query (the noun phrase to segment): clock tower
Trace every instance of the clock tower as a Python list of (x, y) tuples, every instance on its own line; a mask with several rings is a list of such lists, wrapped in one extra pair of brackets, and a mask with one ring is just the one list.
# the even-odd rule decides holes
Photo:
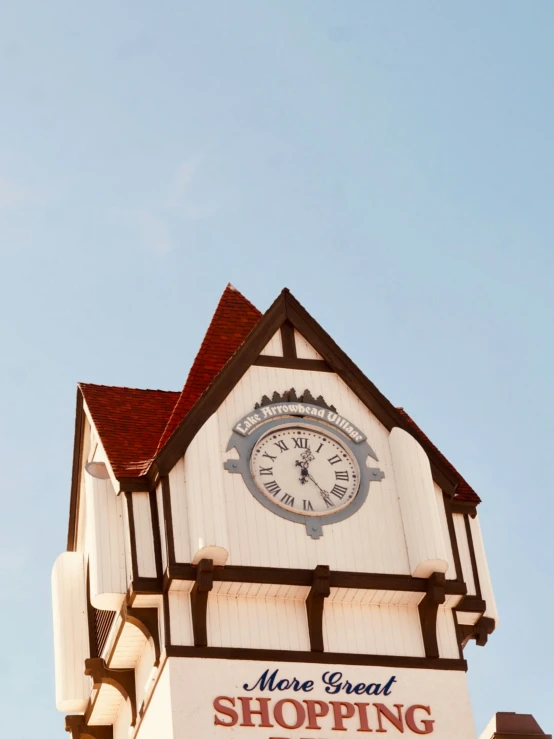
[(66, 729), (74, 739), (189, 739), (297, 739), (386, 734), (391, 737), (432, 734), (437, 739), (476, 739), (466, 680), (465, 644), (473, 638), (482, 647), (494, 630), (498, 619), (479, 523), (479, 496), (402, 408), (393, 406), (286, 289), (263, 315), (232, 286), (226, 288), (181, 393), (79, 384), (67, 550), (56, 559), (52, 575), (57, 708), (66, 714)]

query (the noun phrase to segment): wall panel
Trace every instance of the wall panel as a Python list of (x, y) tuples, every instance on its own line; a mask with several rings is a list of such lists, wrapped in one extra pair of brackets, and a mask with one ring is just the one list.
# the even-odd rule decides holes
[(382, 655), (425, 656), (417, 606), (405, 606), (363, 605), (353, 602), (332, 600), (326, 599), (323, 622), (325, 651)]
[(310, 650), (305, 604), (303, 600), (268, 597), (253, 597), (217, 595), (209, 596), (207, 620), (209, 645), (219, 647), (239, 647), (257, 649)]
[(455, 513), (453, 517), (462, 570), (463, 578), (468, 590), (468, 594), (472, 595), (476, 595), (476, 589), (466, 529), (464, 514), (459, 514)]
[(132, 498), (138, 571), (138, 575), (142, 577), (157, 577), (154, 546), (154, 537), (153, 533), (149, 493), (145, 492), (132, 492)]

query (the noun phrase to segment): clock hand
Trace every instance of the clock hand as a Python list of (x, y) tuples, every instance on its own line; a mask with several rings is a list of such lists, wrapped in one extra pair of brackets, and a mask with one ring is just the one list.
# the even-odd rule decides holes
[(323, 499), (329, 507), (334, 507), (334, 503), (332, 501), (328, 492), (321, 488), (311, 474), (306, 470), (308, 478), (315, 484), (319, 491)]

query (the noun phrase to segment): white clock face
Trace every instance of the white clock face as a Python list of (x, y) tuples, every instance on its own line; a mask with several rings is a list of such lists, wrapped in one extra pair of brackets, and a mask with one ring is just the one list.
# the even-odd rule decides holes
[(359, 489), (360, 475), (357, 461), (348, 449), (335, 435), (311, 426), (298, 425), (276, 428), (261, 438), (252, 451), (250, 466), (253, 479), (260, 491), (282, 508), (305, 515), (320, 516), (332, 514), (348, 506), (354, 499)]

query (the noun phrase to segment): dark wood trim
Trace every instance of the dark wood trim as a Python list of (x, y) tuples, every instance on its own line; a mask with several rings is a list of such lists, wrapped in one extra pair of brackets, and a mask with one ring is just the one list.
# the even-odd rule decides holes
[(136, 536), (133, 505), (132, 492), (124, 492), (127, 508), (128, 527), (129, 529), (128, 533), (130, 542), (132, 580), (135, 581), (141, 576), (138, 567), (138, 561), (136, 545)]
[(133, 478), (123, 477), (118, 478), (119, 487), (121, 492), (150, 492), (155, 485), (156, 485), (157, 479), (151, 475), (147, 476)]
[(163, 578), (139, 578), (141, 577), (132, 579), (127, 591), (127, 601), (132, 606), (137, 596), (142, 595), (151, 595), (156, 594), (161, 595), (163, 591)]
[(71, 734), (71, 739), (113, 739), (113, 726), (86, 726), (84, 715), (69, 715), (65, 717), (65, 731)]
[(346, 653), (258, 649), (216, 647), (203, 647), (171, 646), (166, 649), (168, 657), (193, 657), (217, 659), (244, 660), (249, 660), (269, 662), (287, 662), (344, 665), (380, 666), (394, 668), (411, 668), (467, 671), (467, 662), (462, 659), (430, 659), (422, 657), (399, 657), (383, 655), (369, 655)]
[(324, 652), (323, 627), (323, 613), (325, 600), (330, 594), (329, 576), (330, 572), (329, 567), (325, 565), (318, 565), (313, 574), (313, 583), (306, 600), (306, 610), (311, 651), (316, 652)]
[(87, 560), (86, 575), (86, 588), (87, 610), (88, 635), (89, 641), (89, 656), (93, 658), (98, 657), (96, 637), (96, 626), (94, 612), (94, 607), (92, 606), (90, 592), (90, 565)]
[[(108, 667), (104, 659), (98, 658), (85, 660), (85, 675), (90, 676), (93, 681), (93, 687), (98, 690), (104, 685), (109, 685), (115, 688), (121, 694), (124, 699), (129, 701), (131, 710), (131, 726), (135, 726), (137, 714), (135, 680), (134, 669), (115, 669)], [(85, 714), (85, 721), (88, 723), (94, 704), (90, 705)]]
[(79, 513), (80, 501), (80, 493), (82, 466), (81, 462), (83, 451), (84, 434), (86, 418), (83, 405), (83, 397), (79, 386), (77, 390), (75, 423), (71, 486), (70, 497), (70, 505), (68, 527), (67, 551), (75, 551)]
[(464, 514), (468, 514), (474, 519), (477, 514), (477, 504), (454, 499), (452, 501), (452, 513)]
[(159, 666), (161, 651), (158, 618), (158, 608), (135, 608), (126, 604), (122, 610), (122, 618), (125, 623), (129, 623), (136, 627), (146, 638), (152, 647), (154, 654), (154, 667)]
[(454, 610), (458, 612), (469, 612), (484, 613), (486, 609), (486, 602), (482, 599), (476, 596), (470, 595), (466, 595), (460, 602)]
[(195, 647), (206, 647), (208, 643), (207, 630), (207, 608), (208, 596), (213, 587), (213, 579), (214, 569), (213, 560), (209, 559), (201, 559), (196, 568), (196, 579), (193, 587), (191, 591), (191, 611), (194, 643)]
[(548, 735), (544, 733), (532, 715), (528, 714), (520, 714), (513, 712), (497, 712), (495, 715), (495, 733), (486, 739), (538, 739), (539, 736), (545, 739), (552, 739), (552, 734)]
[(323, 372), (334, 372), (324, 360), (295, 358), (277, 357), (264, 355), (260, 355), (253, 363), (254, 366), (259, 366), (297, 370)]
[(164, 474), (161, 479), (164, 526), (165, 531), (167, 560), (168, 568), (176, 564), (175, 553), (174, 530), (173, 526), (170, 487), (169, 476)]
[(170, 617), (169, 598), (169, 594), (167, 590), (164, 590), (163, 597), (163, 608), (164, 630), (164, 646), (166, 650), (171, 646), (171, 630)]
[(280, 329), (283, 357), (288, 358), (297, 358), (297, 351), (293, 325), (289, 321), (285, 321), (281, 326)]
[(469, 514), (464, 514), (464, 519), (469, 551), (473, 575), (476, 591), (476, 595), (480, 598), (482, 597), (480, 581), (475, 552), (474, 545), (469, 517)]
[[(314, 570), (306, 569), (299, 569), (241, 566), (227, 565), (223, 567), (214, 567), (213, 577), (214, 581), (292, 585), (312, 587)], [(398, 575), (375, 573), (361, 573), (330, 570), (329, 577), (330, 587), (376, 590), (384, 590), (427, 593), (429, 581), (425, 578), (418, 578), (407, 575)], [(196, 580), (196, 566), (189, 564), (177, 564), (168, 568), (168, 580)], [(465, 595), (467, 591), (465, 584), (452, 580), (446, 580), (445, 591), (447, 595)]]
[(458, 632), (462, 649), (467, 644), (469, 640), (474, 639), (478, 646), (485, 646), (488, 640), (488, 637), (495, 631), (495, 623), (493, 619), (488, 617), (483, 616), (473, 625), (458, 624)]
[(163, 564), (161, 546), (161, 538), (157, 499), (157, 495), (155, 490), (149, 492), (150, 511), (154, 545), (155, 564), (157, 577), (161, 580), (163, 577)]
[(437, 636), (437, 622), (438, 608), (446, 601), (446, 579), (444, 573), (435, 572), (429, 577), (427, 593), (420, 603), (418, 609), (426, 658), (440, 658)]
[(452, 549), (455, 567), (456, 579), (459, 582), (463, 582), (463, 574), (459, 549), (454, 523), (452, 500), (449, 495), (443, 492), (443, 498), (445, 509), (447, 523)]

